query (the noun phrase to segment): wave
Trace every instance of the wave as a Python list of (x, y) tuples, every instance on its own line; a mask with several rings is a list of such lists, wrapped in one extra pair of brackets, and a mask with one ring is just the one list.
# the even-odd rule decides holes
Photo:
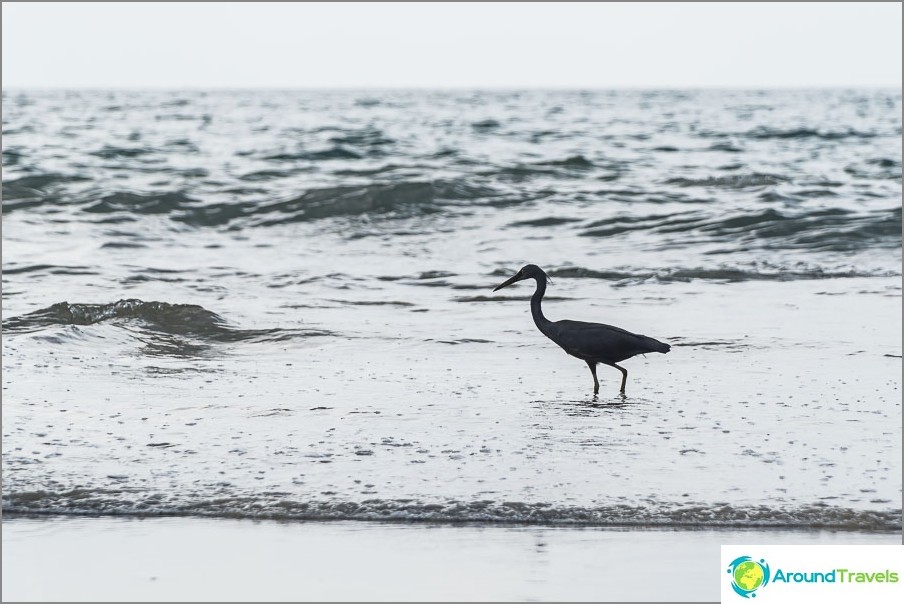
[(86, 177), (77, 175), (49, 172), (47, 173), (33, 174), (11, 179), (4, 179), (2, 183), (2, 209), (4, 213), (14, 210), (33, 207), (55, 202), (57, 198), (50, 195), (61, 187), (68, 184), (92, 180)]
[(20, 161), (25, 155), (23, 147), (9, 147), (2, 150), (2, 163), (3, 167), (10, 167), (18, 165)]
[(720, 187), (734, 189), (773, 185), (788, 181), (789, 179), (781, 176), (770, 174), (752, 173), (754, 174), (698, 178), (685, 178), (679, 177), (666, 180), (665, 183), (682, 187), (692, 187), (696, 186), (705, 187)]
[(577, 222), (581, 222), (581, 219), (577, 218), (572, 218), (557, 216), (549, 216), (540, 218), (520, 221), (511, 223), (507, 226), (514, 227), (548, 227)]
[[(256, 205), (248, 209), (247, 216), (253, 218), (253, 225), (268, 226), (335, 217), (369, 215), (378, 215), (394, 217), (407, 217), (440, 212), (444, 207), (454, 205), (464, 200), (477, 200), (496, 197), (500, 194), (495, 190), (485, 186), (472, 185), (459, 181), (408, 181), (397, 183), (334, 187), (310, 190), (302, 195), (285, 201)], [(201, 216), (200, 224), (206, 223), (209, 216)]]
[(733, 247), (724, 253), (733, 252), (736, 246), (776, 249), (807, 249), (816, 251), (845, 252), (862, 250), (866, 246), (885, 248), (900, 248), (902, 229), (902, 211), (900, 207), (861, 212), (837, 208), (825, 208), (796, 211), (771, 208), (740, 211), (715, 217), (710, 212), (696, 211), (671, 214), (632, 216), (618, 216), (590, 223), (581, 235), (589, 237), (610, 237), (634, 231), (664, 235), (662, 241), (667, 245), (686, 243), (681, 237), (693, 237), (696, 244), (702, 241), (731, 243)]
[(900, 170), (902, 166), (902, 162), (898, 159), (892, 158), (874, 158), (866, 161), (867, 164), (873, 165), (884, 168), (896, 168)]
[[(586, 178), (586, 172), (598, 167), (580, 155), (569, 157), (563, 160), (556, 160), (523, 164), (517, 164), (478, 170), (476, 174), (483, 178), (494, 178), (506, 182), (516, 182), (527, 181), (539, 177), (553, 177), (565, 179), (581, 179)], [(613, 181), (618, 179), (620, 167), (613, 164), (607, 168), (612, 171), (596, 177), (594, 180)]]
[(760, 127), (752, 130), (743, 135), (748, 138), (757, 140), (776, 139), (811, 139), (813, 138), (830, 141), (835, 141), (850, 138), (857, 138), (864, 139), (879, 136), (877, 133), (871, 132), (861, 131), (849, 128), (845, 130), (832, 131), (801, 127), (786, 129), (766, 127)]
[[(59, 275), (99, 275), (100, 272), (89, 267), (83, 266), (70, 266), (39, 264), (34, 265), (12, 266), (3, 268), (3, 274), (7, 275), (28, 273), (35, 272), (44, 274)], [(14, 265), (17, 263), (10, 263)]]
[(709, 146), (708, 150), (715, 151), (719, 151), (731, 153), (741, 153), (745, 150), (738, 145), (727, 142), (723, 142), (721, 143), (715, 143)]
[(334, 127), (321, 128), (314, 132), (333, 132), (326, 147), (310, 149), (306, 148), (291, 152), (268, 153), (261, 157), (264, 161), (277, 162), (317, 162), (335, 160), (360, 160), (366, 158), (384, 157), (395, 144), (395, 140), (387, 136), (378, 128), (371, 126), (354, 130)]
[[(790, 249), (823, 252), (857, 252), (869, 247), (898, 248), (901, 244), (902, 216), (900, 207), (865, 210), (810, 205), (805, 201), (823, 199), (836, 203), (843, 195), (831, 188), (832, 183), (814, 182), (796, 190), (777, 192), (771, 186), (789, 180), (776, 174), (752, 174), (698, 178), (677, 177), (664, 181), (673, 190), (611, 189), (576, 194), (571, 198), (581, 206), (595, 201), (658, 204), (669, 202), (693, 204), (690, 211), (614, 215), (594, 222), (560, 215), (518, 220), (514, 211), (508, 227), (519, 228), (564, 226), (584, 237), (649, 236), (661, 249), (676, 246), (724, 244), (724, 249), (708, 250), (708, 254), (733, 253), (740, 249)], [(134, 222), (145, 216), (159, 216), (190, 227), (236, 229), (279, 226), (336, 218), (370, 218), (381, 221), (436, 216), (448, 218), (472, 212), (473, 207), (503, 208), (532, 205), (545, 198), (565, 199), (547, 189), (528, 192), (517, 186), (506, 187), (502, 181), (518, 180), (532, 174), (568, 169), (549, 161), (547, 166), (524, 166), (522, 175), (494, 173), (496, 178), (478, 184), (463, 178), (440, 180), (414, 180), (314, 188), (287, 198), (240, 199), (252, 195), (259, 197), (262, 190), (231, 190), (234, 201), (209, 201), (180, 190), (152, 192), (114, 191), (101, 194), (92, 190), (65, 197), (54, 189), (78, 177), (54, 174), (28, 176), (4, 184), (3, 213), (44, 205), (64, 205), (99, 223)], [(712, 199), (699, 199), (680, 190), (693, 187), (748, 190), (766, 187), (747, 208), (717, 212)], [(298, 173), (292, 170), (262, 170), (241, 176), (248, 181), (280, 179)], [(580, 155), (560, 161), (564, 165), (584, 165)], [(356, 228), (350, 236), (360, 236), (363, 232)], [(107, 248), (123, 244), (106, 242)]]
[(871, 277), (898, 277), (900, 273), (885, 271), (843, 270), (826, 270), (820, 267), (809, 267), (798, 265), (794, 267), (784, 267), (761, 262), (744, 265), (714, 267), (616, 270), (597, 270), (580, 267), (566, 267), (547, 271), (549, 276), (553, 277), (615, 281), (619, 285), (648, 282), (670, 283), (689, 282), (698, 280), (728, 282), (761, 281), (787, 281)]
[(94, 203), (81, 209), (86, 212), (106, 214), (110, 213), (125, 212), (129, 214), (170, 214), (199, 201), (180, 192), (148, 193), (115, 192), (104, 196)]
[(355, 147), (368, 148), (379, 148), (393, 145), (397, 142), (383, 133), (380, 129), (373, 127), (367, 127), (359, 129), (343, 129), (337, 134), (329, 139), (332, 144), (339, 145), (347, 145)]
[(473, 122), (471, 125), (474, 130), (480, 132), (490, 132), (494, 131), (502, 125), (497, 120), (491, 119), (486, 119), (481, 121)]
[[(870, 139), (881, 136), (891, 135), (890, 131), (886, 134), (873, 131), (858, 130), (853, 128), (840, 129), (818, 128), (801, 126), (797, 127), (780, 127), (763, 125), (747, 131), (734, 132), (724, 131), (702, 130), (697, 133), (698, 137), (713, 139), (729, 139), (733, 140), (746, 139), (757, 141), (770, 140), (798, 140), (837, 141), (847, 139)], [(897, 137), (901, 133), (895, 133)]]
[[(292, 198), (276, 201), (243, 201), (206, 203), (181, 191), (145, 192), (115, 191), (99, 197), (95, 194), (83, 195), (81, 199), (67, 200), (66, 205), (81, 204), (81, 211), (91, 214), (115, 214), (115, 218), (104, 218), (103, 222), (136, 220), (136, 215), (166, 215), (173, 221), (197, 227), (215, 227), (272, 226), (337, 217), (374, 216), (397, 218), (434, 214), (453, 207), (477, 203), (500, 205), (517, 203), (497, 189), (484, 185), (474, 185), (461, 180), (416, 180), (390, 183), (314, 188)], [(3, 211), (61, 202), (57, 196), (43, 196), (37, 192), (20, 203), (9, 203), (4, 198)], [(274, 176), (283, 176), (289, 173), (279, 173)]]
[(310, 170), (307, 168), (292, 168), (285, 170), (276, 170), (272, 169), (264, 170), (257, 170), (242, 175), (238, 177), (240, 180), (248, 182), (266, 182), (299, 175)]
[(358, 160), (363, 158), (364, 154), (358, 152), (343, 145), (335, 145), (329, 148), (313, 151), (304, 151), (293, 153), (279, 153), (266, 156), (262, 158), (267, 161), (278, 162), (313, 161), (338, 160)]
[[(228, 324), (221, 316), (198, 305), (182, 304), (172, 304), (164, 302), (147, 302), (136, 299), (128, 299), (106, 304), (73, 304), (63, 302), (17, 317), (2, 321), (5, 335), (27, 334), (62, 326), (91, 326), (107, 322), (120, 325), (137, 325), (145, 335), (172, 336), (210, 342), (268, 341), (273, 342), (299, 337), (330, 336), (333, 332), (315, 329), (239, 329)], [(194, 350), (200, 348), (184, 340), (163, 339), (165, 351), (175, 345), (183, 344), (186, 350)]]
[(134, 158), (155, 153), (154, 149), (146, 147), (123, 147), (106, 146), (96, 151), (91, 152), (90, 155), (105, 159)]
[(160, 493), (144, 493), (129, 489), (94, 489), (82, 488), (68, 491), (5, 491), (3, 497), (3, 514), (42, 514), (147, 516), (177, 516), (293, 520), (350, 520), (367, 521), (512, 524), (538, 525), (713, 528), (800, 528), (867, 531), (901, 531), (901, 510), (857, 510), (818, 504), (783, 508), (764, 505), (734, 506), (724, 503), (683, 505), (664, 503), (636, 506), (621, 504), (582, 507), (530, 502), (462, 501), (422, 502), (410, 499), (351, 501), (346, 502), (291, 499), (284, 492), (242, 496), (197, 497), (185, 500)]

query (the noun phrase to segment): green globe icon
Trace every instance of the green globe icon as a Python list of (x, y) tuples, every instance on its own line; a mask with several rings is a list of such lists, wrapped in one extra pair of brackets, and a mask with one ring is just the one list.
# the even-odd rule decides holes
[(752, 591), (756, 589), (763, 583), (764, 577), (764, 573), (762, 567), (757, 563), (753, 561), (745, 561), (736, 567), (733, 577), (736, 584), (746, 591)]

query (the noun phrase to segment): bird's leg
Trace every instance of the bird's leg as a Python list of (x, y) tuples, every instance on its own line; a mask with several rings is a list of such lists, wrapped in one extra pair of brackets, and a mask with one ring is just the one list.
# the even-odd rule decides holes
[(620, 391), (620, 394), (625, 394), (625, 387), (628, 373), (626, 369), (615, 364), (612, 365), (612, 366), (622, 372), (622, 379)]
[(596, 364), (589, 361), (586, 361), (589, 368), (592, 374), (594, 382), (594, 395), (598, 394), (599, 390), (599, 383), (597, 377), (596, 368)]

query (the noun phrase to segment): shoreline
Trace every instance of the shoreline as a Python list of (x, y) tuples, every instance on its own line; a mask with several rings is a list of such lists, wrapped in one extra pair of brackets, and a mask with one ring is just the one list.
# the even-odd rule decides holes
[[(694, 531), (749, 531), (806, 532), (821, 531), (885, 535), (890, 534), (904, 534), (902, 525), (883, 527), (851, 526), (840, 524), (818, 524), (802, 525), (790, 523), (783, 524), (776, 522), (725, 523), (675, 522), (593, 522), (526, 520), (432, 518), (428, 517), (387, 518), (360, 516), (333, 517), (325, 515), (283, 515), (268, 513), (252, 515), (226, 514), (208, 514), (192, 512), (107, 512), (103, 513), (67, 512), (57, 510), (39, 511), (3, 510), (0, 516), (1, 521), (86, 519), (133, 520), (174, 519), (216, 521), (220, 520), (237, 521), (292, 523), (322, 523), (326, 524), (349, 523), (384, 525), (395, 527), (476, 528), (506, 528), (631, 530)], [(861, 513), (890, 514), (894, 511), (857, 510)]]

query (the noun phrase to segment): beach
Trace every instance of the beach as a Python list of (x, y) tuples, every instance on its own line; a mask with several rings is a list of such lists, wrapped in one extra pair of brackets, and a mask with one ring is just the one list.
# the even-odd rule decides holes
[(719, 545), (733, 543), (772, 544), (900, 544), (900, 534), (824, 531), (704, 530), (464, 526), (346, 522), (288, 522), (170, 518), (127, 519), (107, 518), (50, 518), (5, 520), (3, 526), (4, 601), (116, 601), (138, 599), (154, 601), (719, 601)]
[[(3, 92), (3, 599), (717, 599), (720, 543), (900, 543), (901, 519), (901, 91), (839, 90), (409, 91), (7, 91)], [(600, 365), (598, 397), (587, 367), (542, 336), (530, 317), (531, 281), (492, 292), (528, 262), (539, 265), (553, 278), (542, 305), (547, 318), (606, 323), (667, 342), (672, 350), (629, 358), (626, 394), (619, 395), (620, 372)]]

